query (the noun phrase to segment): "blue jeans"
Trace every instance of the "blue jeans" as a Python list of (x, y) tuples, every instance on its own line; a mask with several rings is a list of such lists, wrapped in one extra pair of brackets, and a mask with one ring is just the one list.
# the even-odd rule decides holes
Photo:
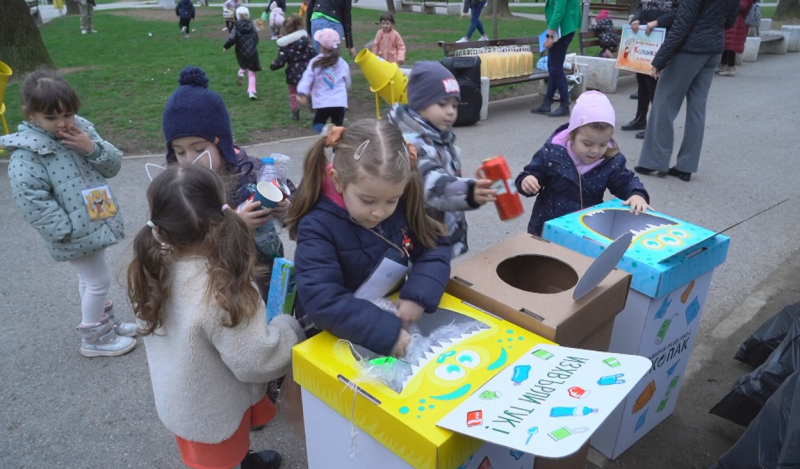
[(569, 106), (570, 101), (567, 81), (563, 66), (569, 45), (575, 34), (575, 31), (562, 37), (552, 45), (548, 52), (548, 67), (549, 77), (547, 90), (545, 100), (552, 101), (556, 90), (559, 90), (561, 104)]
[[(311, 21), (311, 32), (312, 40), (315, 33), (320, 30), (328, 28), (332, 29), (338, 32), (341, 40), (343, 43), (345, 41), (344, 36), (344, 29), (342, 24), (337, 22), (332, 21), (326, 18), (318, 18)], [(320, 54), (320, 46), (318, 41), (313, 40), (313, 45), (316, 52)], [(340, 49), (342, 47), (340, 44)]]
[(485, 0), (471, 7), (471, 21), (466, 37), (469, 40), (476, 29), (483, 36), (485, 35), (485, 31), (482, 24), (480, 20), (480, 16), (483, 9), (487, 5), (487, 0)]

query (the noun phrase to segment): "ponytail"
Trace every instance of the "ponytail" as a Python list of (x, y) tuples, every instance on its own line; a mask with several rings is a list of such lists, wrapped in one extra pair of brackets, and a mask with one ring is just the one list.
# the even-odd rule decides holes
[(303, 216), (310, 212), (320, 195), (324, 174), (328, 164), (327, 158), (325, 154), (325, 145), (326, 137), (323, 136), (314, 143), (305, 156), (303, 164), (303, 178), (297, 190), (292, 199), (292, 203), (285, 221), (289, 231), (289, 236), (292, 241), (296, 240), (298, 227), (299, 223)]
[(216, 301), (217, 305), (230, 314), (227, 319), (220, 318), (221, 324), (226, 327), (235, 327), (244, 319), (249, 320), (255, 313), (261, 300), (258, 290), (252, 284), (255, 268), (256, 247), (245, 222), (229, 207), (221, 211), (221, 219), (211, 226), (206, 242), (209, 253), (208, 258), (209, 278), (207, 295)]
[(137, 234), (133, 243), (133, 249), (134, 257), (127, 270), (127, 293), (136, 317), (143, 323), (143, 328), (138, 331), (144, 335), (150, 335), (161, 326), (163, 308), (169, 293), (169, 280), (171, 273), (171, 263), (169, 250), (156, 240), (151, 228), (146, 225)]
[(416, 163), (411, 163), (411, 171), (409, 180), (405, 190), (406, 206), (406, 212), (405, 214), (411, 230), (424, 245), (429, 248), (433, 248), (437, 245), (435, 238), (446, 236), (446, 230), (443, 225), (436, 221), (427, 214), (425, 209), (424, 186), (421, 174)]

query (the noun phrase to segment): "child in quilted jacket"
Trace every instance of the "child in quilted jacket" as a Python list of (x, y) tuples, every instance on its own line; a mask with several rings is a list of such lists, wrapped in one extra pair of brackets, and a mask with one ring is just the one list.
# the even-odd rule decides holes
[(527, 197), (537, 196), (528, 226), (528, 232), (540, 237), (546, 221), (602, 203), (606, 189), (619, 198), (635, 213), (645, 213), (649, 206), (649, 196), (643, 185), (633, 172), (626, 168), (626, 161), (612, 137), (615, 127), (615, 112), (608, 98), (600, 92), (592, 91), (582, 94), (577, 100), (568, 123), (559, 127), (516, 178), (516, 185), (519, 193)]
[(236, 55), (239, 66), (239, 69), (236, 81), (238, 85), (243, 85), (246, 72), (248, 76), (248, 97), (252, 100), (257, 100), (256, 87), (256, 72), (261, 71), (261, 68), (258, 51), (258, 35), (255, 26), (250, 18), (250, 13), (247, 7), (242, 6), (236, 9), (236, 16), (237, 20), (234, 29), (230, 34), (223, 47), (223, 53), (231, 47), (235, 45)]
[(298, 15), (291, 15), (284, 25), (283, 34), (277, 41), (279, 48), (278, 56), (269, 68), (274, 71), (286, 66), (286, 82), (288, 86), (289, 101), (292, 112), (292, 120), (299, 121), (299, 106), (297, 100), (297, 86), (310, 60), (317, 54), (309, 40), (302, 17)]
[(104, 250), (124, 238), (124, 225), (118, 200), (112, 196), (106, 178), (115, 177), (121, 168), (122, 153), (111, 144), (100, 137), (92, 123), (78, 116), (80, 101), (74, 90), (60, 75), (49, 71), (36, 71), (26, 76), (21, 90), (25, 122), (19, 125), (17, 133), (0, 137), (0, 144), (10, 155), (8, 173), (14, 199), (28, 222), (36, 228), (54, 260), (69, 262), (78, 274), (82, 319), (77, 327), (82, 336), (80, 352), (86, 357), (117, 356), (133, 351), (137, 329), (134, 323), (125, 323), (112, 312), (113, 302), (107, 298), (111, 283), (111, 275), (104, 259)]
[(401, 65), (405, 62), (406, 48), (403, 40), (399, 33), (394, 29), (395, 23), (395, 19), (391, 13), (385, 12), (380, 17), (380, 22), (381, 28), (377, 33), (374, 40), (372, 48), (372, 52), (387, 61)]
[(490, 188), (492, 181), (467, 177), (462, 174), (460, 149), (456, 146), (453, 125), (457, 117), (460, 89), (458, 83), (450, 71), (438, 62), (422, 61), (415, 64), (409, 76), (408, 89), (408, 105), (395, 105), (389, 117), (402, 131), (406, 139), (416, 146), (419, 157), (419, 169), (423, 178), (426, 210), (429, 216), (441, 223), (447, 228), (454, 258), (468, 251), (466, 211), (473, 210), (494, 199), (497, 191)]
[(620, 37), (617, 33), (613, 22), (610, 18), (608, 10), (601, 10), (595, 19), (596, 23), (590, 26), (590, 31), (597, 33), (601, 50), (597, 56), (607, 58), (614, 58), (619, 49)]

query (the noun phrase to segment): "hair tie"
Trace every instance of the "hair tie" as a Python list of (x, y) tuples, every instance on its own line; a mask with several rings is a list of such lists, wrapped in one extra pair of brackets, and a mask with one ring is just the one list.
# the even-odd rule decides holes
[(149, 219), (146, 223), (151, 229), (151, 231), (152, 235), (157, 242), (163, 247), (161, 248), (165, 248), (167, 247), (167, 243), (165, 241), (160, 235), (157, 230), (157, 228), (155, 224), (150, 220)]
[(221, 209), (223, 212), (228, 209), (230, 208), (228, 204), (223, 204), (221, 208)]
[(413, 166), (417, 165), (418, 158), (416, 146), (412, 143), (407, 143), (406, 145), (408, 157), (409, 157), (410, 164)]
[(333, 126), (329, 131), (325, 139), (324, 147), (330, 147), (335, 148), (340, 144), (341, 139), (345, 132), (345, 128), (340, 126)]

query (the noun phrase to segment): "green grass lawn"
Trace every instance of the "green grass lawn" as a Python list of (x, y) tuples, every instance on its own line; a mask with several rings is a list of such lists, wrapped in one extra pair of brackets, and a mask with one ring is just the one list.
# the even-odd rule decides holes
[(776, 6), (762, 6), (761, 9), (762, 17), (765, 18), (772, 18), (776, 10)]
[[(277, 44), (262, 33), (259, 48), (262, 70), (258, 75), (258, 101), (248, 100), (245, 87), (235, 85), (237, 66), (234, 49), (223, 53), (221, 48), (228, 33), (220, 31), (224, 22), (217, 9), (198, 8), (198, 16), (191, 26), (197, 30), (188, 40), (181, 37), (174, 12), (159, 10), (132, 10), (95, 13), (95, 27), (100, 34), (78, 35), (79, 17), (56, 19), (41, 28), (41, 33), (52, 58), (78, 92), (82, 100), (81, 115), (94, 123), (101, 135), (119, 147), (127, 154), (160, 153), (164, 147), (161, 129), (161, 118), (165, 102), (177, 86), (179, 71), (187, 65), (197, 65), (206, 70), (211, 88), (222, 95), (229, 109), (236, 142), (245, 144), (310, 133), (311, 116), (303, 112), (299, 125), (291, 121), (284, 71), (270, 72), (268, 66), (277, 55)], [(397, 26), (409, 49), (407, 62), (441, 59), (442, 53), (436, 43), (440, 40), (453, 41), (462, 36), (468, 26), (468, 20), (436, 15), (397, 13)], [(358, 67), (353, 67), (354, 79), (350, 94), (350, 118), (374, 116), (374, 97)], [(374, 38), (379, 11), (353, 9), (354, 40), (357, 50)], [(500, 21), (500, 37), (518, 37), (538, 34), (544, 27), (542, 23), (520, 18)], [(9, 84), (5, 99), (8, 123), (13, 130), (21, 120), (19, 98), (20, 82)], [(254, 17), (260, 15), (260, 10), (252, 12)]]

